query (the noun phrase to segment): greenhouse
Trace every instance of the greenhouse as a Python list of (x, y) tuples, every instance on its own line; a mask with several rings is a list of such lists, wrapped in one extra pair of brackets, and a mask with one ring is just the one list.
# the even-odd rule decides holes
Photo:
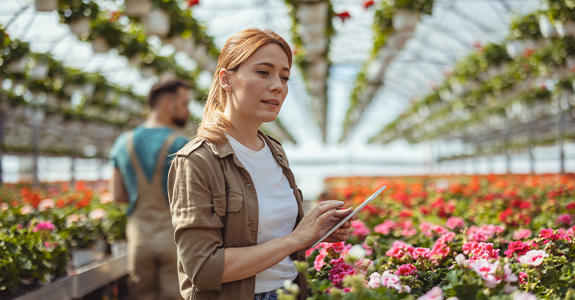
[(0, 300), (17, 299), (413, 299), (575, 299), (575, 0), (0, 0)]

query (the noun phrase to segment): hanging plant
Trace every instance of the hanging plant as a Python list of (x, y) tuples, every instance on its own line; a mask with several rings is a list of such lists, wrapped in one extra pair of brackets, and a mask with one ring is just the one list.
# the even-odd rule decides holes
[(170, 30), (170, 15), (164, 11), (160, 9), (153, 9), (148, 15), (143, 18), (144, 29), (147, 35), (156, 35), (160, 37), (164, 37), (167, 36)]
[(340, 13), (335, 14), (335, 16), (341, 19), (342, 23), (345, 23), (346, 20), (352, 17), (351, 16), (349, 13), (350, 12), (345, 11)]
[(58, 0), (35, 0), (34, 5), (35, 3), (35, 8), (37, 11), (46, 12), (50, 12), (56, 9), (58, 5)]
[(86, 2), (79, 0), (63, 0), (58, 2), (58, 11), (60, 15), (60, 21), (69, 25), (72, 32), (79, 37), (86, 37), (84, 36), (90, 32), (90, 22), (96, 19), (99, 11), (98, 5), (90, 1)]
[(92, 23), (92, 28), (89, 36), (89, 40), (91, 41), (93, 50), (97, 53), (106, 53), (112, 48), (116, 48), (122, 44), (122, 40), (123, 36), (121, 28), (121, 24), (115, 22), (111, 22), (103, 15), (102, 15)]
[(551, 38), (558, 37), (558, 34), (556, 29), (551, 23), (545, 14), (541, 14), (539, 18), (539, 25), (541, 33), (544, 38)]
[(133, 17), (143, 17), (149, 14), (152, 10), (153, 6), (151, 1), (149, 0), (125, 0), (124, 5), (124, 13), (126, 16)]

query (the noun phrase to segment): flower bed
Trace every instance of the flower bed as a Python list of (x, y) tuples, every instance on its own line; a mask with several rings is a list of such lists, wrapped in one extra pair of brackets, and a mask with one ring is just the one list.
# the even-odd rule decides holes
[[(575, 175), (549, 175), (533, 176), (518, 175), (510, 176), (475, 176), (388, 178), (333, 178), (326, 180), (327, 189), (321, 199), (341, 199), (354, 206), (364, 200), (384, 183), (389, 187), (378, 199), (360, 213), (360, 220), (353, 222), (351, 238), (346, 242), (331, 244), (325, 243), (307, 252), (310, 287), (308, 294), (314, 299), (569, 299), (575, 299), (575, 237), (574, 233), (575, 207)], [(290, 295), (282, 295), (282, 299), (290, 299)]]
[(66, 274), (68, 269), (73, 267), (72, 253), (77, 250), (93, 248), (99, 240), (111, 243), (118, 239), (125, 239), (126, 214), (126, 206), (111, 203), (111, 196), (104, 191), (96, 192), (83, 182), (78, 182), (75, 189), (70, 189), (68, 183), (55, 183), (47, 184), (38, 189), (22, 184), (4, 184), (0, 189), (0, 299), (7, 299), (27, 288), (49, 283), (54, 278)]

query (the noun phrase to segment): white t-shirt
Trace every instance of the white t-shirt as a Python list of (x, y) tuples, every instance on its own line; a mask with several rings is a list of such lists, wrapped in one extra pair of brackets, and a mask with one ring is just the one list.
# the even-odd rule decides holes
[[(246, 147), (230, 136), (226, 134), (236, 156), (247, 170), (253, 181), (257, 194), (259, 210), (259, 221), (257, 243), (261, 244), (270, 240), (288, 235), (293, 231), (298, 211), (297, 201), (287, 179), (283, 173), (282, 168), (275, 159), (268, 145), (264, 142), (264, 148), (258, 151), (254, 151)], [(292, 281), (297, 277), (298, 273), (291, 258), (288, 256), (277, 264), (256, 275), (255, 293), (261, 293), (271, 291), (281, 287), (286, 279)]]

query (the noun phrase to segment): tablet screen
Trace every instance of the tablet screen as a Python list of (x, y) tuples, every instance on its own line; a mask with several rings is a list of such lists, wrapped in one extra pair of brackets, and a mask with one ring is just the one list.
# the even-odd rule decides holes
[(357, 213), (366, 206), (374, 200), (374, 199), (387, 187), (384, 185), (356, 208), (349, 214), (346, 217), (339, 221), (324, 234), (313, 244), (312, 248), (314, 248), (320, 243), (324, 240), (351, 218), (353, 215)]

